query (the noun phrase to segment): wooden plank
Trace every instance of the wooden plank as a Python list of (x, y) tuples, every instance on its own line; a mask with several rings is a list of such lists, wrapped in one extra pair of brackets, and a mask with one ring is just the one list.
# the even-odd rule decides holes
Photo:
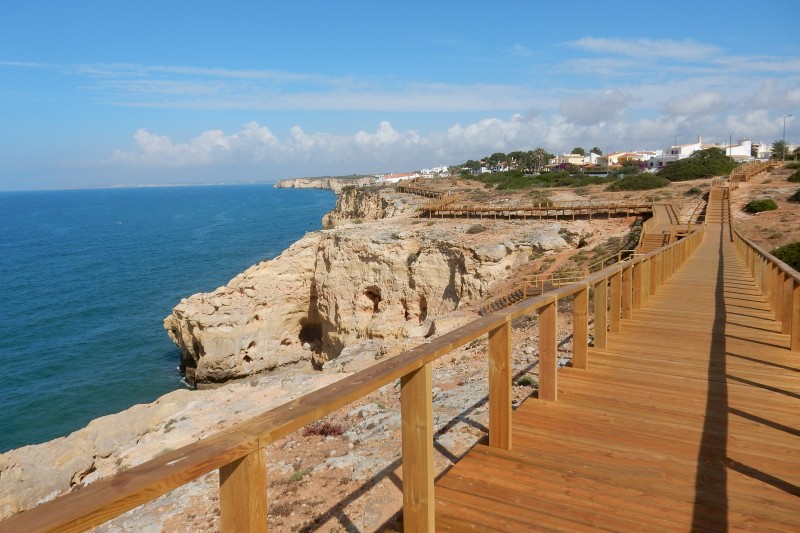
[(627, 319), (631, 318), (631, 313), (633, 302), (633, 267), (629, 266), (622, 270), (622, 276), (621, 315), (623, 319)]
[(435, 531), (434, 520), (435, 505), (434, 496), (433, 434), (432, 405), (432, 377), (431, 364), (426, 365), (401, 377), (401, 409), (403, 476), (403, 521), (405, 533), (430, 532)]
[(573, 367), (584, 369), (588, 367), (588, 314), (589, 290), (587, 286), (586, 288), (574, 294), (573, 303), (573, 354), (572, 363)]
[(557, 376), (558, 364), (557, 341), (557, 302), (554, 301), (539, 309), (538, 314), (539, 346), (539, 382), (538, 397), (543, 400), (552, 401), (557, 401)]
[(603, 279), (594, 285), (593, 293), (594, 303), (594, 331), (593, 346), (599, 348), (605, 348), (607, 345), (607, 318), (608, 292), (607, 279)]
[(511, 340), (511, 324), (508, 322), (489, 332), (488, 338), (489, 364), (488, 382), (489, 386), (489, 445), (505, 449), (511, 449), (511, 439), (512, 363)]
[(220, 527), (223, 532), (261, 533), (267, 531), (267, 469), (264, 450), (257, 450), (242, 458), (219, 468)]
[(610, 277), (610, 290), (609, 313), (609, 332), (618, 332), (620, 329), (621, 303), (622, 292), (621, 279), (621, 272), (617, 272)]

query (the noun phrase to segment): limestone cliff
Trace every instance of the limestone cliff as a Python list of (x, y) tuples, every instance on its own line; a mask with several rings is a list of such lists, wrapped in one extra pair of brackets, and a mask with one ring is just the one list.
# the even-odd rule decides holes
[(483, 296), (493, 282), (504, 278), (531, 255), (533, 245), (528, 242), (473, 245), (415, 230), (395, 231), (395, 220), (384, 220), (369, 224), (352, 224), (308, 234), (274, 260), (258, 264), (211, 293), (197, 294), (183, 300), (165, 320), (165, 328), (181, 350), (181, 366), (197, 383), (216, 382), (248, 375), (312, 357), (318, 364), (337, 356), (345, 346), (369, 339), (423, 338), (431, 331), (432, 319), (457, 309), (461, 303)]
[(276, 182), (275, 188), (313, 188), (317, 189), (332, 190), (338, 195), (343, 188), (350, 186), (361, 187), (374, 184), (377, 179), (373, 177), (349, 178), (317, 177), (319, 178), (295, 178), (281, 179)]
[(404, 215), (412, 215), (418, 202), (389, 192), (349, 186), (341, 190), (334, 209), (323, 217), (322, 222), (323, 228), (332, 228), (345, 222), (352, 221), (368, 221), (386, 218), (394, 218)]
[(308, 234), (275, 259), (254, 266), (211, 293), (196, 294), (180, 302), (163, 324), (181, 351), (181, 366), (189, 380), (200, 384), (227, 381), (310, 358), (318, 365), (338, 356), (345, 347), (369, 340), (419, 339), (431, 333), (434, 319), (458, 309), (463, 303), (484, 297), (492, 285), (505, 279), (542, 250), (570, 247), (562, 237), (568, 231), (557, 224), (508, 221), (503, 231), (474, 231), (472, 222), (461, 220), (423, 221), (412, 216), (420, 198), (384, 190), (347, 189), (342, 193), (334, 210), (326, 218), (326, 224), (335, 228)]

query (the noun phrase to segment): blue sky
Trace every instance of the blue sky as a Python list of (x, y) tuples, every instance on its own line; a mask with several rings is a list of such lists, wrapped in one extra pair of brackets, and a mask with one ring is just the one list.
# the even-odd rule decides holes
[(267, 2), (153, 1), (4, 1), (0, 3), (0, 190), (139, 184), (270, 181), (283, 177), (400, 171), (457, 163), (499, 151), (528, 150), (541, 146), (554, 153), (580, 146), (618, 149), (661, 148), (702, 135), (705, 141), (727, 142), (729, 136), (769, 142), (782, 137), (785, 114), (787, 141), (800, 142), (800, 12), (793, 1), (672, 2), (650, 8), (641, 2), (475, 2), (298, 2), (276, 7)]

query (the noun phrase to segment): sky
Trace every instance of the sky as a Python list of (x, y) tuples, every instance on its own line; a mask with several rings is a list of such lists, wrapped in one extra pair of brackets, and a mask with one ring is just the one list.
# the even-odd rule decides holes
[(288, 177), (400, 172), (460, 163), (495, 153), (544, 147), (552, 153), (569, 152), (575, 146), (610, 151), (665, 148), (676, 142), (726, 142), (743, 138), (770, 143), (782, 138), (785, 121), (787, 142), (800, 143), (800, 10), (794, 1), (671, 2), (652, 7), (640, 1), (560, 2), (507, 1), (291, 2), (237, 1), (3, 0), (0, 4), (0, 191), (122, 185), (265, 182)]

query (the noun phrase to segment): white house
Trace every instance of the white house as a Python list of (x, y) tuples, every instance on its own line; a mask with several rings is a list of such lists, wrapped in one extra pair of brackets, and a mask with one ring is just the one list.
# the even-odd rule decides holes
[(647, 161), (647, 167), (651, 169), (658, 169), (663, 167), (672, 162), (689, 157), (693, 152), (703, 149), (702, 140), (702, 136), (698, 134), (698, 138), (697, 142), (693, 143), (678, 145), (674, 145), (664, 150), (662, 155), (653, 157)]

